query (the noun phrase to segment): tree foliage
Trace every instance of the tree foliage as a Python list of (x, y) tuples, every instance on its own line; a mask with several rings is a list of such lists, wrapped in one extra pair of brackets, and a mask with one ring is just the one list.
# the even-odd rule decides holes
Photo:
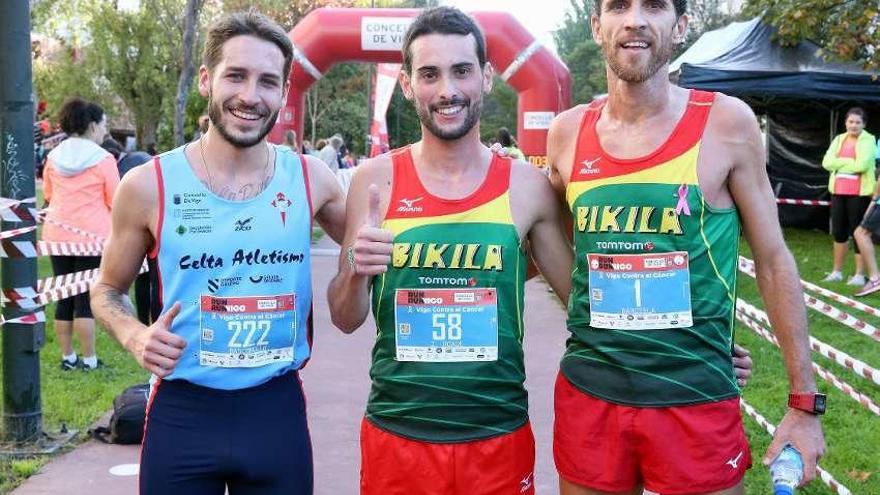
[(576, 105), (590, 102), (594, 97), (607, 91), (607, 83), (605, 75), (605, 67), (600, 48), (592, 39), (590, 25), (590, 18), (592, 11), (592, 0), (570, 0), (570, 5), (567, 11), (562, 26), (553, 34), (559, 56), (568, 67), (572, 78), (572, 102)]
[[(35, 30), (59, 40), (79, 57), (75, 60), (67, 60), (62, 56), (40, 68), (35, 79), (38, 93), (50, 102), (56, 102), (75, 95), (93, 99), (106, 104), (108, 100), (121, 103), (132, 117), (139, 145), (143, 147), (157, 142), (157, 128), (161, 122), (171, 122), (171, 116), (163, 111), (174, 94), (179, 71), (183, 28), (182, 21), (177, 14), (183, 10), (183, 0), (141, 0), (139, 7), (132, 10), (120, 9), (116, 3), (97, 0), (71, 0), (65, 1), (43, 0), (34, 5), (33, 17)], [(66, 71), (68, 80), (60, 85), (46, 76)], [(109, 90), (107, 94), (95, 94), (99, 90)], [(75, 80), (78, 86), (70, 85)]]
[(225, 0), (207, 0), (214, 5), (214, 11), (225, 12), (245, 11), (253, 8), (276, 21), (286, 31), (292, 30), (295, 25), (312, 10), (323, 7), (350, 7), (355, 4), (354, 0)]
[(677, 50), (675, 56), (682, 53), (688, 48), (703, 34), (708, 31), (719, 29), (739, 19), (741, 16), (727, 11), (724, 7), (728, 2), (727, 0), (693, 0), (688, 3), (688, 19), (689, 17), (688, 29), (684, 43)]
[(767, 22), (777, 28), (778, 39), (784, 44), (793, 44), (805, 39), (811, 40), (822, 46), (822, 56), (845, 61), (859, 61), (868, 71), (880, 71), (880, 4), (875, 0), (747, 0), (746, 13), (750, 15), (759, 15)]
[(365, 137), (368, 131), (366, 82), (367, 74), (367, 66), (362, 64), (345, 63), (335, 65), (316, 83), (309, 89), (306, 98), (304, 138), (315, 143), (318, 139), (327, 138), (337, 133), (343, 136), (350, 148), (358, 152), (364, 149)]
[(516, 91), (499, 77), (495, 76), (492, 92), (484, 96), (482, 116), (480, 126), (481, 140), (488, 143), (496, 137), (498, 129), (502, 127), (508, 128), (512, 134), (516, 134), (517, 128), (517, 105), (518, 97)]

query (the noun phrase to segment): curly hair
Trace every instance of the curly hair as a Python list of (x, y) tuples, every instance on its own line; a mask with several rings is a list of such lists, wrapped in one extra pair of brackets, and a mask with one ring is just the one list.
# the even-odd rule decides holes
[(59, 111), (58, 117), (62, 130), (69, 135), (82, 135), (88, 130), (91, 123), (100, 123), (104, 117), (105, 113), (102, 107), (96, 104), (74, 97), (65, 101)]

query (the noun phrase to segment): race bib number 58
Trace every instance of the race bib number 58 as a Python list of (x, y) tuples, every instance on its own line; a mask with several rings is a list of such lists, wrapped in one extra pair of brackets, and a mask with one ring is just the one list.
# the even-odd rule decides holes
[(478, 361), (493, 361), (498, 359), (498, 330), (497, 293), (495, 289), (485, 288), (469, 288), (465, 289), (398, 289), (395, 295), (395, 336), (397, 361), (449, 362)]

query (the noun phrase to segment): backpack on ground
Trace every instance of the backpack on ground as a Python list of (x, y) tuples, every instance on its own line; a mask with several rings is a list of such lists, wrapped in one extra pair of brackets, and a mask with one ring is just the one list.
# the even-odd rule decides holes
[(113, 400), (113, 412), (108, 427), (98, 427), (90, 431), (92, 436), (96, 439), (105, 443), (124, 444), (137, 444), (141, 443), (144, 431), (146, 408), (150, 390), (149, 384), (139, 384), (127, 388)]

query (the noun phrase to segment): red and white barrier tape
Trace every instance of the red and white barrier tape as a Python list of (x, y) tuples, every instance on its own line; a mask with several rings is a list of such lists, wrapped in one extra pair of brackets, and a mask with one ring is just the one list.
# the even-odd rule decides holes
[(31, 226), (29, 227), (25, 227), (17, 229), (7, 230), (9, 231), (0, 232), (0, 239), (8, 239), (23, 234), (37, 230), (37, 226)]
[[(97, 277), (99, 269), (91, 269), (79, 272), (52, 277), (38, 281), (37, 290), (30, 288), (19, 288), (3, 291), (1, 302), (6, 305), (27, 309), (35, 308), (70, 297), (75, 296), (88, 291), (92, 283)], [(143, 263), (139, 272), (144, 273), (148, 271), (147, 263)]]
[(0, 212), (17, 207), (19, 205), (25, 203), (36, 203), (36, 197), (32, 197), (21, 199), (16, 199), (4, 198), (0, 197)]
[[(811, 296), (804, 293), (804, 298), (806, 306), (847, 326), (852, 329), (877, 341), (880, 342), (880, 329), (841, 310)], [(740, 270), (750, 276), (755, 277), (754, 265), (744, 261), (740, 261), (739, 266)]]
[[(820, 377), (824, 379), (836, 388), (863, 406), (876, 415), (880, 416), (880, 407), (871, 398), (860, 392), (850, 385), (840, 379), (830, 372), (815, 363), (811, 363), (813, 369)], [(769, 331), (761, 326), (758, 322), (747, 317), (748, 316), (737, 310), (736, 317), (742, 324), (778, 347), (779, 347), (778, 341), (775, 336)]]
[(41, 292), (34, 297), (14, 298), (8, 298), (5, 292), (3, 296), (3, 302), (4, 306), (17, 307), (23, 309), (36, 309), (50, 303), (55, 302), (87, 292), (90, 288), (92, 280), (81, 280), (70, 284), (58, 287)]
[(818, 206), (829, 206), (831, 201), (810, 200), (798, 199), (794, 199), (776, 198), (777, 204), (799, 205)]
[[(740, 399), (740, 405), (744, 412), (768, 432), (771, 436), (775, 434), (776, 427), (765, 418), (743, 399)], [(826, 471), (817, 465), (817, 473), (822, 481), (839, 495), (851, 495), (850, 490), (836, 480)]]
[(7, 320), (0, 315), (0, 326), (1, 326), (7, 323), (16, 324), (27, 324), (44, 323), (46, 320), (45, 312), (43, 311), (36, 312)]
[(10, 302), (15, 303), (22, 300), (38, 298), (42, 293), (65, 287), (83, 281), (90, 282), (97, 276), (98, 268), (72, 273), (65, 274), (51, 277), (37, 281), (36, 291), (33, 287), (21, 287), (3, 290), (2, 295), (2, 302), (5, 304)]
[(37, 292), (42, 292), (85, 280), (90, 281), (97, 276), (99, 269), (95, 268), (78, 272), (55, 276), (40, 280), (37, 283)]
[(3, 239), (0, 242), (0, 257), (7, 258), (35, 258), (37, 255), (37, 251), (33, 242), (25, 241), (14, 241)]
[[(37, 216), (37, 223), (46, 223), (54, 225), (68, 231), (92, 240), (102, 243), (107, 239), (97, 234), (52, 219), (43, 213)], [(47, 210), (41, 210), (41, 212), (45, 212)]]
[[(880, 309), (875, 308), (858, 301), (849, 298), (809, 282), (801, 280), (802, 286), (806, 289), (846, 305), (874, 316), (880, 317)], [(750, 259), (740, 256), (740, 265), (746, 264), (751, 267), (754, 273), (754, 261)]]
[(37, 254), (41, 256), (51, 255), (58, 256), (101, 256), (103, 249), (103, 243), (71, 243), (43, 241), (37, 241)]
[(13, 223), (18, 222), (35, 221), (39, 213), (36, 208), (28, 205), (34, 203), (34, 198), (30, 198), (23, 200), (9, 200), (4, 198), (0, 198), (5, 202), (0, 205), (0, 218), (4, 221)]
[(39, 241), (35, 244), (27, 241), (11, 241), (3, 238), (0, 242), (0, 257), (11, 258), (30, 258), (49, 255), (60, 256), (101, 256), (103, 249), (103, 243), (67, 243), (61, 242)]
[(880, 407), (871, 398), (860, 392), (850, 385), (840, 379), (835, 375), (819, 365), (812, 363), (812, 367), (817, 374), (819, 376), (867, 409), (874, 414), (880, 416)]
[[(874, 382), (875, 384), (880, 385), (880, 372), (867, 364), (833, 347), (818, 340), (811, 336), (809, 338), (810, 346), (812, 350), (844, 367), (850, 369), (856, 373)], [(769, 326), (771, 325), (768, 317), (766, 313), (741, 299), (737, 299), (736, 306), (737, 310), (756, 320)]]

